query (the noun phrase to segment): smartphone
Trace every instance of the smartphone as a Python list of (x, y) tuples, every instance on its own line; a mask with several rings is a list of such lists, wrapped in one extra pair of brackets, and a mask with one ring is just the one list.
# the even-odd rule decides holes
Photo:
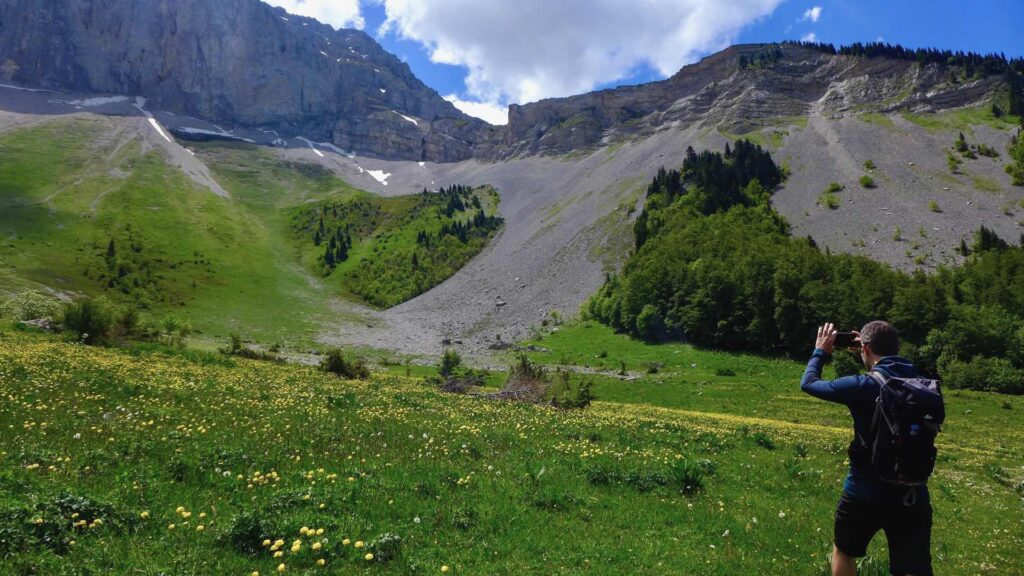
[(834, 344), (835, 348), (843, 349), (852, 348), (860, 348), (860, 343), (857, 339), (857, 335), (852, 332), (838, 332)]

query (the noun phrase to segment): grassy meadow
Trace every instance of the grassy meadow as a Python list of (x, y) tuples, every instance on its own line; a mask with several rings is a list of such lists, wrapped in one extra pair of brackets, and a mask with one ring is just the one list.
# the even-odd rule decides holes
[[(346, 381), (308, 367), (225, 358), (196, 352), (93, 348), (7, 329), (0, 337), (0, 380), (5, 401), (0, 408), (0, 572), (7, 574), (421, 574), (824, 574), (831, 540), (831, 514), (845, 468), (846, 415), (798, 394), (799, 364), (700, 351), (679, 345), (642, 346), (597, 326), (578, 325), (544, 337), (538, 358), (559, 364), (573, 341), (577, 365), (608, 369), (622, 357), (664, 364), (658, 373), (630, 382), (600, 376), (596, 402), (586, 410), (566, 411), (440, 393), (419, 378), (377, 371), (366, 381)], [(1020, 407), (999, 394), (953, 394), (933, 490), (936, 564), (942, 574), (1017, 574), (1024, 568), (1021, 486), (1024, 470)], [(877, 541), (862, 573), (885, 574), (884, 543)]]
[[(454, 218), (440, 218), (431, 210), (417, 210), (424, 200), (418, 195), (385, 199), (352, 187), (320, 166), (285, 160), (266, 149), (239, 143), (189, 144), (232, 197), (224, 199), (193, 183), (178, 169), (168, 165), (159, 151), (145, 149), (106, 119), (62, 118), (0, 134), (0, 289), (4, 292), (46, 288), (72, 295), (102, 296), (139, 307), (153, 317), (175, 316), (190, 322), (204, 342), (221, 341), (233, 332), (262, 343), (304, 350), (313, 345), (324, 326), (344, 315), (359, 315), (340, 298), (368, 301), (367, 296), (382, 291), (374, 282), (380, 271), (368, 264), (380, 260), (390, 272), (411, 270), (410, 257), (420, 230), (436, 233), (442, 225), (470, 219), (478, 212), (497, 214), (498, 194), (490, 189), (479, 189), (480, 208), (457, 213)], [(351, 258), (326, 278), (316, 261), (323, 251), (294, 228), (296, 215), (313, 206), (350, 204), (357, 201), (374, 207), (381, 217), (355, 241)], [(446, 242), (445, 258), (423, 258), (418, 286), (404, 276), (390, 283), (387, 301), (370, 303), (391, 306), (434, 286), (455, 272), (488, 243), (490, 234), (463, 242)], [(116, 255), (107, 254), (113, 240)], [(400, 267), (385, 258), (401, 259)]]

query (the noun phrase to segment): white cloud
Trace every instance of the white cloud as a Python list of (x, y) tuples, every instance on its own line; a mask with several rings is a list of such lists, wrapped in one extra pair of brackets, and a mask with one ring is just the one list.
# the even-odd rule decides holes
[(444, 99), (450, 102), (457, 108), (466, 114), (483, 120), (493, 125), (504, 125), (508, 123), (508, 111), (507, 106), (491, 103), (461, 100), (455, 93), (444, 97)]
[(809, 20), (812, 22), (818, 22), (822, 11), (822, 6), (814, 6), (804, 12), (803, 20)]
[(353, 28), (362, 29), (366, 25), (360, 9), (359, 0), (265, 0), (268, 4), (281, 7), (292, 14), (311, 17), (337, 28)]
[(640, 7), (634, 0), (519, 0), (498, 2), (475, 0), (372, 0), (383, 3), (388, 17), (380, 32), (384, 34), (392, 32), (425, 45), (434, 62), (466, 67), (467, 99), (494, 106), (511, 102), (520, 103), (590, 91), (599, 85), (626, 78), (639, 66), (650, 66), (665, 77), (708, 53), (729, 46), (745, 26), (769, 14), (784, 0), (645, 0)]
[(817, 40), (816, 34), (814, 32), (810, 32), (801, 37), (801, 41), (808, 42), (816, 42)]

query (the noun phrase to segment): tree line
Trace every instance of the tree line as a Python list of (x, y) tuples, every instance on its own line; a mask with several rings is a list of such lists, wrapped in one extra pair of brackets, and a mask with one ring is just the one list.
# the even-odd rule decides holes
[[(830, 54), (872, 58), (887, 58), (916, 62), (922, 65), (931, 64), (961, 68), (968, 78), (1004, 75), (1007, 81), (1008, 101), (1006, 110), (993, 103), (993, 111), (997, 116), (1007, 112), (1012, 115), (1024, 115), (1024, 58), (1008, 58), (1002, 53), (983, 54), (970, 51), (955, 51), (932, 48), (907, 48), (900, 45), (881, 42), (855, 43), (837, 47), (830, 43), (798, 41), (784, 41), (782, 45), (798, 46)], [(741, 60), (739, 67), (743, 68), (751, 65)]]
[(884, 42), (856, 42), (852, 44), (836, 46), (830, 43), (801, 41), (784, 41), (783, 45), (798, 46), (830, 54), (874, 58), (882, 57), (922, 63), (964, 67), (970, 71), (969, 77), (977, 73), (984, 75), (994, 75), (1014, 71), (1019, 74), (1024, 74), (1024, 58), (1008, 58), (1002, 53), (981, 54), (971, 51), (955, 51), (932, 48), (907, 48), (901, 45)]
[[(963, 249), (968, 253), (962, 266), (906, 273), (861, 255), (835, 254), (819, 249), (812, 238), (793, 238), (788, 224), (769, 204), (770, 193), (781, 180), (781, 169), (769, 170), (770, 153), (742, 140), (730, 154), (711, 152), (687, 154), (682, 171), (660, 171), (648, 189), (646, 206), (636, 222), (636, 248), (619, 275), (609, 275), (603, 287), (583, 305), (583, 314), (647, 341), (682, 340), (703, 346), (777, 354), (805, 355), (813, 344), (814, 328), (827, 320), (855, 330), (871, 319), (887, 318), (899, 328), (906, 344), (904, 352), (930, 373), (939, 374), (949, 385), (1024, 393), (1024, 251), (983, 227)], [(756, 174), (764, 174), (769, 185), (762, 185)], [(735, 150), (745, 150), (743, 163)]]

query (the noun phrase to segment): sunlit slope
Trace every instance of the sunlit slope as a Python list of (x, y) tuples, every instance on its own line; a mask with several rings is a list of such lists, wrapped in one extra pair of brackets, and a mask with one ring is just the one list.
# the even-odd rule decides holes
[(73, 294), (105, 295), (116, 300), (136, 304), (158, 315), (175, 314), (190, 320), (196, 328), (216, 336), (239, 330), (269, 339), (282, 335), (311, 335), (316, 327), (317, 303), (325, 300), (321, 289), (292, 264), (285, 234), (260, 217), (260, 213), (244, 201), (220, 197), (190, 180), (113, 119), (69, 119), (64, 118), (0, 135), (0, 234), (5, 239), (0, 248), (3, 290), (40, 286)]
[[(6, 401), (0, 408), (0, 528), (3, 534), (0, 568), (4, 573), (131, 573), (271, 574), (283, 563), (287, 573), (371, 572), (381, 574), (440, 573), (444, 565), (454, 574), (822, 574), (831, 545), (831, 515), (845, 468), (846, 420), (836, 412), (832, 423), (819, 424), (811, 399), (786, 392), (794, 383), (763, 384), (746, 402), (785, 404), (784, 414), (689, 411), (599, 402), (586, 411), (570, 412), (442, 394), (415, 380), (378, 374), (366, 382), (343, 381), (309, 368), (192, 355), (192, 359), (87, 348), (8, 332), (0, 340), (0, 380)], [(935, 513), (934, 553), (945, 574), (1020, 573), (1022, 534), (1020, 497), (1013, 486), (1021, 481), (1021, 437), (1012, 434), (1014, 445), (996, 454), (942, 443), (943, 456), (932, 484)], [(1020, 408), (1000, 409), (997, 395), (971, 395), (969, 405), (954, 397), (948, 403), (958, 423), (966, 406), (993, 419), (971, 421), (974, 435), (1005, 435)], [(879, 541), (865, 574), (884, 574), (885, 547)], [(725, 365), (725, 358), (689, 353), (691, 363)], [(699, 386), (709, 391), (724, 383), (712, 376)], [(283, 540), (279, 557), (263, 542)]]

